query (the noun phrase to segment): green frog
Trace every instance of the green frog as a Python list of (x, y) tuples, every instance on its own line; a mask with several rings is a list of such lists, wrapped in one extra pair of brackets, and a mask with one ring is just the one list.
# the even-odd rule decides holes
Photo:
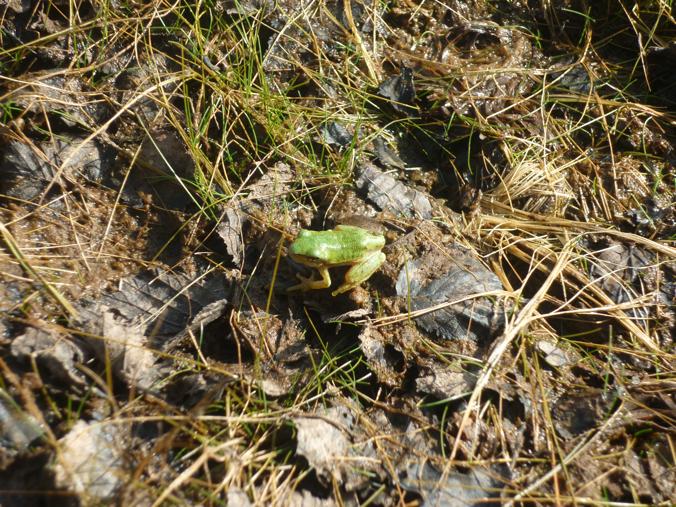
[(385, 237), (381, 234), (376, 234), (356, 226), (346, 225), (338, 225), (335, 229), (324, 231), (314, 231), (302, 229), (297, 237), (291, 244), (289, 248), (289, 255), (295, 261), (318, 270), (322, 278), (316, 281), (311, 277), (305, 277), (297, 275), (302, 282), (286, 290), (291, 291), (299, 290), (303, 291), (328, 288), (332, 284), (328, 269), (337, 266), (351, 266), (345, 275), (343, 284), (332, 292), (332, 296), (345, 292), (357, 286), (366, 280), (382, 265), (386, 258), (385, 254), (381, 251), (385, 244)]

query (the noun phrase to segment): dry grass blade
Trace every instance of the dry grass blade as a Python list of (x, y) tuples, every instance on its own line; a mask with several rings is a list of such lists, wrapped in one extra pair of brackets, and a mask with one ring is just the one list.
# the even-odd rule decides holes
[(571, 255), (575, 242), (571, 241), (565, 245), (562, 251), (559, 255), (553, 268), (539, 290), (512, 319), (508, 320), (504, 332), (497, 340), (478, 378), (474, 389), (465, 409), (457, 432), (452, 450), (448, 461), (453, 461), (458, 451), (464, 430), (477, 403), (494, 370), (503, 356), (517, 336), (524, 331), (527, 326), (542, 317), (534, 314), (544, 299), (551, 286), (561, 274)]
[(68, 300), (50, 283), (36, 270), (34, 269), (22, 253), (19, 247), (16, 243), (12, 235), (5, 225), (0, 222), (0, 232), (7, 248), (17, 261), (30, 277), (36, 282), (43, 286), (48, 293), (66, 312), (72, 319), (77, 319), (78, 313)]
[(209, 460), (214, 460), (223, 461), (228, 458), (222, 455), (233, 447), (237, 447), (242, 443), (237, 439), (232, 439), (212, 447), (208, 446), (202, 449), (197, 459), (174, 479), (169, 486), (165, 488), (152, 505), (154, 507), (161, 505), (171, 496), (172, 492), (186, 484)]
[(593, 444), (606, 435), (608, 428), (611, 428), (618, 418), (622, 416), (622, 410), (618, 409), (604, 424), (602, 427), (594, 431), (592, 435), (582, 441), (573, 448), (561, 461), (545, 474), (521, 490), (514, 497), (504, 504), (510, 507), (516, 502), (528, 499), (531, 492), (535, 491), (553, 478), (558, 474), (579, 455), (590, 448)]

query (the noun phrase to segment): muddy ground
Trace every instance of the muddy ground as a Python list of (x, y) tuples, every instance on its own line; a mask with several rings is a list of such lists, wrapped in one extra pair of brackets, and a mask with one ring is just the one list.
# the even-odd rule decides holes
[[(81, 2), (4, 0), (0, 10), (0, 505), (298, 505), (402, 505), (551, 504), (668, 505), (676, 499), (674, 249), (676, 27), (669, 2), (338, 1)], [(331, 230), (344, 223), (385, 237), (385, 264), (355, 289), (332, 297), (331, 289), (287, 292), (299, 276), (319, 277), (316, 270), (290, 258), (288, 248), (301, 229)], [(351, 266), (329, 266), (335, 290)]]

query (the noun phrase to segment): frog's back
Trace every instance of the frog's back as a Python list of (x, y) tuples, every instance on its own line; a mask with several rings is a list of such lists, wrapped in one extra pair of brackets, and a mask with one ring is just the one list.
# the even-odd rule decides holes
[(302, 230), (292, 246), (292, 252), (301, 255), (309, 255), (328, 264), (346, 263), (361, 257), (365, 251), (378, 250), (384, 246), (385, 241), (383, 236), (372, 234), (365, 230), (354, 226), (342, 225), (333, 230), (323, 231), (314, 231)]

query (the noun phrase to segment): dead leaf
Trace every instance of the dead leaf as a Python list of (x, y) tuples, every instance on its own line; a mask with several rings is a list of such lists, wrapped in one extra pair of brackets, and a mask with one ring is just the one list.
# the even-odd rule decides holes
[(77, 365), (84, 362), (84, 354), (82, 350), (66, 337), (53, 332), (43, 330), (32, 327), (28, 327), (24, 333), (13, 340), (11, 346), (11, 354), (18, 359), (26, 359), (35, 358), (37, 364), (45, 368), (61, 382), (81, 386), (85, 384), (85, 380), (81, 372), (77, 369)]
[(403, 358), (398, 360), (394, 357), (392, 353), (388, 352), (385, 339), (379, 331), (370, 325), (366, 325), (360, 334), (359, 339), (361, 343), (361, 349), (368, 362), (370, 368), (376, 375), (379, 382), (392, 387), (400, 385), (404, 372)]
[[(327, 479), (333, 478), (341, 483), (343, 476), (341, 463), (347, 459), (349, 453), (350, 441), (340, 428), (322, 418), (305, 416), (292, 419), (297, 429), (297, 447), (296, 452), (306, 458), (311, 467), (315, 469), (319, 475)], [(327, 417), (333, 415), (336, 411), (327, 411)]]
[(378, 91), (379, 95), (390, 100), (390, 105), (397, 111), (410, 115), (415, 114), (417, 108), (412, 105), (415, 98), (415, 89), (413, 81), (413, 74), (412, 69), (405, 67), (401, 67), (399, 75), (386, 78), (379, 86)]
[(399, 169), (404, 169), (406, 164), (401, 159), (398, 154), (391, 149), (389, 147), (381, 137), (376, 137), (373, 142), (375, 154), (382, 165)]
[(21, 408), (4, 389), (0, 387), (0, 470), (4, 470), (13, 460), (15, 456), (25, 451), (30, 445), (33, 442), (41, 436), (44, 432), (39, 423), (32, 417), (23, 411)]
[(372, 470), (379, 466), (372, 443), (367, 438), (358, 438), (354, 435), (362, 434), (363, 429), (357, 426), (357, 419), (354, 411), (346, 405), (336, 405), (311, 416), (296, 417), (292, 419), (297, 429), (297, 453), (306, 458), (311, 467), (315, 469), (318, 477), (325, 482), (337, 481), (348, 491), (354, 491), (364, 486), (367, 481), (363, 470)]
[[(16, 141), (11, 141), (2, 152), (0, 163), (0, 174), (4, 174), (0, 181), (0, 190), (7, 195), (29, 201), (40, 195), (54, 179), (59, 171), (62, 177), (81, 182), (85, 181), (100, 182), (109, 172), (114, 158), (110, 152), (94, 141), (83, 143), (78, 137), (65, 141), (56, 139), (52, 142), (29, 145)], [(62, 163), (67, 160), (67, 164), (61, 169)]]
[(104, 310), (102, 317), (102, 335), (107, 355), (99, 359), (105, 361), (106, 357), (110, 358), (119, 378), (123, 379), (128, 386), (133, 386), (145, 390), (150, 390), (164, 374), (156, 364), (157, 360), (155, 353), (148, 348), (148, 340), (143, 333), (140, 326), (130, 323), (119, 317), (111, 310)]
[(321, 128), (321, 140), (326, 144), (336, 146), (341, 149), (349, 146), (354, 141), (354, 137), (341, 124), (334, 122), (326, 122)]
[(415, 491), (424, 498), (423, 507), (465, 507), (488, 503), (492, 500), (500, 498), (500, 494), (504, 485), (500, 474), (481, 467), (473, 467), (467, 474), (451, 471), (444, 474), (428, 462), (412, 463), (407, 466), (401, 485), (409, 491)]
[[(457, 301), (472, 295), (503, 290), (502, 285), (496, 275), (483, 266), (476, 256), (461, 248), (448, 246), (443, 252), (436, 249), (416, 260), (407, 262), (400, 272), (396, 284), (397, 295), (410, 301), (411, 310), (423, 310), (448, 302)], [(475, 297), (436, 310), (416, 318), (415, 322), (428, 332), (433, 332), (442, 338), (467, 340), (492, 339), (503, 325), (504, 319), (503, 308), (495, 298)]]
[(127, 430), (120, 425), (103, 422), (95, 422), (89, 423), (79, 420), (68, 433), (59, 442), (56, 462), (54, 466), (56, 487), (65, 488), (93, 501), (104, 501), (112, 499), (125, 481), (126, 471), (124, 465), (125, 450), (123, 446), (127, 438)]
[(216, 234), (222, 239), (228, 253), (232, 258), (233, 263), (237, 266), (241, 266), (242, 261), (244, 257), (244, 238), (243, 227), (245, 220), (242, 210), (229, 205), (224, 211), (220, 221), (216, 228)]
[(434, 395), (440, 399), (451, 400), (457, 399), (471, 394), (476, 382), (476, 376), (467, 371), (463, 371), (460, 367), (430, 361), (428, 367), (424, 368), (421, 373), (415, 381), (417, 389), (422, 392)]
[(561, 367), (575, 363), (564, 350), (554, 343), (544, 340), (540, 340), (536, 343), (536, 347), (545, 357), (547, 364), (553, 367)]
[(355, 184), (361, 191), (365, 192), (368, 199), (382, 210), (387, 211), (399, 216), (410, 218), (429, 219), (432, 215), (432, 207), (429, 199), (426, 194), (407, 186), (390, 175), (383, 172), (372, 164), (366, 164), (359, 169)]

